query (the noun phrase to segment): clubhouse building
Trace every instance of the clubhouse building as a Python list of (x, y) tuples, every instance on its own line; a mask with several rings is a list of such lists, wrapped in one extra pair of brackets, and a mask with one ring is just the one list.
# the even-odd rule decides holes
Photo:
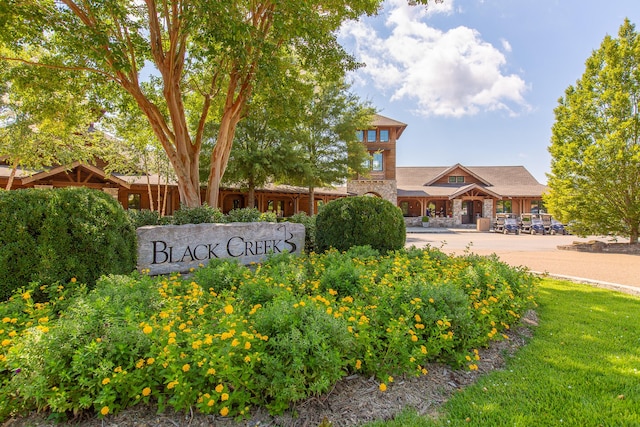
[[(547, 190), (522, 166), (469, 166), (465, 165), (396, 167), (397, 142), (408, 125), (377, 114), (370, 129), (359, 131), (358, 136), (370, 153), (370, 173), (366, 176), (354, 176), (342, 187), (315, 189), (316, 213), (319, 206), (337, 198), (359, 195), (371, 195), (389, 200), (401, 209), (409, 225), (417, 225), (426, 214), (435, 225), (450, 226), (476, 223), (478, 218), (493, 218), (498, 213), (514, 213), (535, 212), (542, 208), (542, 194)], [(83, 186), (107, 192), (117, 199), (125, 209), (155, 209), (170, 215), (180, 207), (178, 190), (175, 183), (156, 175), (125, 175), (105, 172), (105, 164), (98, 161), (94, 164), (76, 162), (72, 164), (35, 171), (16, 170), (11, 189)], [(283, 218), (308, 209), (309, 194), (306, 188), (284, 185), (269, 185), (256, 190), (256, 207), (261, 211), (273, 211)], [(237, 188), (220, 188), (220, 209), (225, 213), (233, 209), (247, 207), (247, 192)], [(11, 166), (0, 157), (0, 187), (5, 188), (12, 172)]]

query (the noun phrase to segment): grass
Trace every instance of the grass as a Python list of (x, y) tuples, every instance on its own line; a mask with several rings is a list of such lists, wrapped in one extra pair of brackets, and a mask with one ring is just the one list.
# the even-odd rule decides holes
[(541, 284), (538, 297), (539, 324), (530, 343), (509, 360), (504, 370), (493, 372), (455, 396), (443, 407), (440, 416), (434, 420), (416, 415), (415, 411), (407, 410), (393, 421), (368, 424), (369, 427), (482, 425), (489, 426), (640, 426), (640, 298), (620, 293), (568, 282), (546, 279)]

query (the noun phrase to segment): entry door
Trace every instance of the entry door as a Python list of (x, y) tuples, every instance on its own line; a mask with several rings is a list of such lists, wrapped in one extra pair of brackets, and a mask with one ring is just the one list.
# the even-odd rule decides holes
[(473, 201), (463, 201), (463, 208), (462, 217), (461, 219), (463, 224), (472, 224), (474, 221), (474, 205)]

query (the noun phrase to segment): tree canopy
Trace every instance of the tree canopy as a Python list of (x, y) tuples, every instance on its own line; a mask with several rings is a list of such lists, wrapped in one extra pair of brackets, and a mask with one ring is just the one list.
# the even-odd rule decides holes
[(640, 229), (640, 37), (628, 18), (620, 28), (617, 38), (606, 36), (599, 49), (594, 51), (586, 62), (586, 69), (582, 77), (573, 85), (567, 88), (555, 111), (556, 120), (552, 129), (552, 138), (549, 150), (552, 156), (551, 171), (548, 177), (549, 192), (544, 199), (549, 211), (564, 221), (571, 221), (573, 230), (580, 235), (599, 234), (629, 237), (631, 243), (637, 243)]
[[(96, 98), (107, 99), (115, 94), (130, 97), (147, 120), (175, 170), (182, 204), (193, 207), (201, 203), (199, 172), (199, 159), (205, 127), (212, 120), (220, 125), (211, 157), (206, 200), (216, 207), (220, 182), (227, 165), (237, 124), (246, 113), (247, 103), (255, 86), (272, 79), (298, 79), (300, 69), (338, 76), (358, 65), (337, 43), (336, 32), (343, 22), (376, 12), (383, 0), (356, 0), (348, 1), (319, 0), (299, 1), (240, 0), (230, 1), (208, 0), (97, 0), (80, 2), (73, 0), (7, 0), (0, 5), (0, 41), (15, 52), (23, 46), (40, 46), (45, 54), (24, 58), (14, 53), (2, 54), (0, 59), (39, 69), (62, 70), (91, 78)], [(302, 64), (291, 71), (282, 66), (282, 58), (289, 58), (294, 53)], [(427, 0), (409, 0), (413, 3), (427, 4)]]
[[(92, 124), (101, 114), (99, 107), (86, 98), (74, 99), (72, 94), (85, 83), (73, 79), (69, 73), (54, 72), (50, 69), (40, 70), (26, 69), (7, 63), (0, 63), (0, 110), (2, 114), (0, 121), (0, 157), (13, 167), (6, 188), (10, 190), (18, 168), (33, 172), (49, 166), (69, 164), (75, 161), (91, 161), (101, 147), (99, 141), (102, 134), (93, 131)], [(24, 49), (21, 57), (37, 54), (38, 49)]]

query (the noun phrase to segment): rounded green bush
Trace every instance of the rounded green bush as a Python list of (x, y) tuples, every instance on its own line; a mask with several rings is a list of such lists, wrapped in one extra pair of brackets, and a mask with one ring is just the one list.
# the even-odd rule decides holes
[(0, 300), (5, 300), (17, 289), (31, 282), (50, 284), (57, 282), (67, 283), (73, 278), (92, 287), (101, 275), (129, 273), (134, 270), (136, 262), (136, 245), (135, 230), (121, 205), (111, 196), (103, 192), (84, 188), (64, 188), (60, 189), (27, 189), (0, 193), (0, 275), (3, 279), (0, 285)]
[(226, 223), (226, 218), (224, 215), (219, 209), (203, 204), (203, 205), (196, 207), (181, 206), (181, 208), (173, 213), (173, 224), (176, 225), (210, 223)]
[(323, 251), (332, 247), (344, 252), (354, 246), (369, 246), (373, 249), (380, 251), (397, 250), (403, 248), (406, 240), (406, 227), (401, 210), (390, 202), (380, 198), (365, 196), (338, 199), (327, 204), (318, 214), (316, 220), (316, 243), (318, 251)]

